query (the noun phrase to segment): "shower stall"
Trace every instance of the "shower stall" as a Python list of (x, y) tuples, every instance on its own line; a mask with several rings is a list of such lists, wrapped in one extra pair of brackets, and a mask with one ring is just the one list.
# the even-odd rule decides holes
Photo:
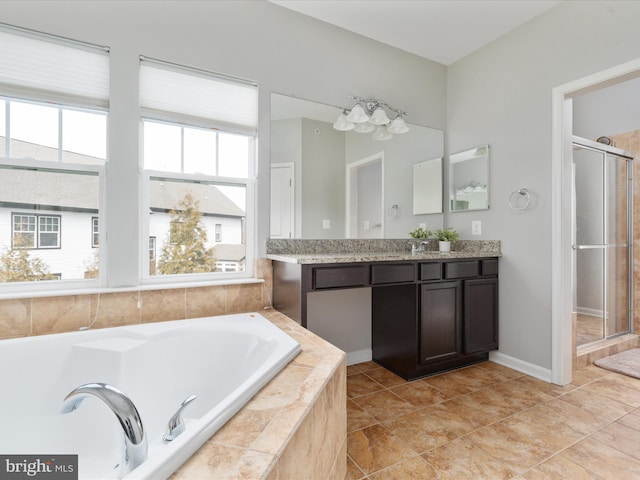
[(630, 332), (632, 327), (633, 296), (632, 291), (633, 206), (632, 183), (633, 168), (631, 156), (623, 150), (573, 136), (573, 310), (577, 348), (586, 345)]

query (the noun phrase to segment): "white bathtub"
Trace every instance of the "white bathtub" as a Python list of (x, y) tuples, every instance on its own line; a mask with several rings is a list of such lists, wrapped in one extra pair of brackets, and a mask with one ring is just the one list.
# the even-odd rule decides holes
[[(251, 313), (85, 331), (0, 341), (0, 425), (4, 426), (0, 440), (0, 454), (78, 454), (80, 479), (117, 478), (115, 467), (119, 462), (123, 446), (123, 432), (114, 415), (98, 398), (88, 397), (77, 410), (70, 414), (59, 414), (63, 399), (72, 390), (82, 384), (99, 382), (113, 385), (128, 395), (138, 408), (149, 443), (148, 460), (124, 478), (157, 479), (166, 478), (185, 461), (292, 359), (300, 352), (299, 344), (259, 314)], [(187, 430), (170, 443), (161, 440), (168, 421), (184, 399), (193, 394), (198, 396), (183, 412)]]

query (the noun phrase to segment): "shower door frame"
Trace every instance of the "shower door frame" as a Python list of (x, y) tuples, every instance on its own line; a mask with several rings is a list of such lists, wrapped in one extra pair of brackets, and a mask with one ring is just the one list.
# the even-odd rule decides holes
[[(603, 323), (603, 338), (592, 342), (577, 346), (578, 349), (587, 346), (591, 346), (599, 342), (613, 338), (633, 332), (634, 317), (633, 308), (633, 206), (633, 158), (630, 153), (620, 149), (573, 135), (572, 140), (572, 152), (575, 146), (602, 154), (603, 185), (602, 196), (603, 213), (602, 218), (602, 245), (577, 245), (575, 235), (576, 228), (574, 223), (572, 242), (574, 269), (577, 261), (577, 251), (585, 249), (601, 249), (603, 253), (602, 281), (603, 287), (602, 319)], [(608, 322), (609, 298), (607, 285), (609, 269), (609, 253), (611, 247), (627, 247), (627, 330), (608, 335)], [(626, 171), (626, 206), (627, 212), (626, 244), (609, 244), (609, 202), (608, 161), (607, 156), (613, 156), (625, 161)], [(574, 282), (573, 289), (575, 293), (577, 286)], [(572, 209), (575, 214), (575, 204)]]

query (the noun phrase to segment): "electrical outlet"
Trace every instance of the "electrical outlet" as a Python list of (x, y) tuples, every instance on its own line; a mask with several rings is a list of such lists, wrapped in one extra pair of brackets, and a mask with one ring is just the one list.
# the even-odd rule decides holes
[(370, 222), (369, 220), (365, 220), (364, 222), (363, 220), (363, 226), (364, 230), (369, 230), (370, 228)]
[(323, 229), (330, 229), (330, 223), (331, 223), (329, 219), (323, 219), (322, 225)]
[(426, 223), (419, 223), (418, 227), (419, 225), (419, 229), (420, 228), (424, 230), (426, 230), (427, 226), (426, 227)]
[(480, 220), (476, 220), (471, 222), (471, 230), (472, 235), (481, 235), (482, 233), (481, 221)]

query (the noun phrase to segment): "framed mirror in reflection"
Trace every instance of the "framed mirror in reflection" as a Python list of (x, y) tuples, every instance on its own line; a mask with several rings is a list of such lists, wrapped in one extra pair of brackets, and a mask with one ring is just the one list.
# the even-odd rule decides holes
[[(272, 238), (330, 239), (353, 238), (408, 238), (408, 232), (415, 230), (419, 223), (426, 223), (429, 230), (443, 227), (443, 213), (413, 215), (413, 166), (428, 159), (443, 158), (444, 136), (441, 130), (408, 123), (409, 131), (385, 141), (374, 140), (371, 134), (335, 130), (332, 125), (343, 109), (289, 96), (271, 93), (271, 187), (270, 230)], [(438, 180), (441, 189), (441, 174)]]
[(449, 168), (449, 207), (451, 212), (478, 210), (485, 210), (489, 208), (489, 145), (482, 145), (465, 151), (450, 155)]

